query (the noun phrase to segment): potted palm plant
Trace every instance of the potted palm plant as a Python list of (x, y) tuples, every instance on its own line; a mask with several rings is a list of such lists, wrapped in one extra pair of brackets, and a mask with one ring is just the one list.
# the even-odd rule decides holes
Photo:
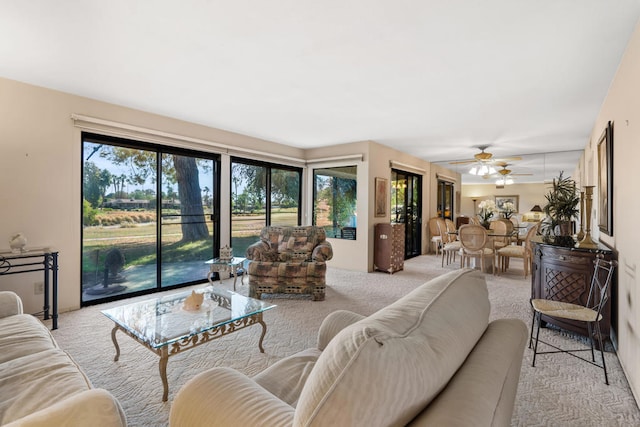
[(580, 200), (580, 196), (574, 180), (569, 177), (564, 177), (562, 170), (558, 177), (553, 179), (552, 185), (549, 191), (545, 196), (547, 203), (543, 209), (546, 217), (542, 225), (542, 230), (545, 237), (557, 244), (568, 246), (573, 246), (574, 242), (571, 233), (571, 221), (578, 218), (579, 212), (578, 205)]

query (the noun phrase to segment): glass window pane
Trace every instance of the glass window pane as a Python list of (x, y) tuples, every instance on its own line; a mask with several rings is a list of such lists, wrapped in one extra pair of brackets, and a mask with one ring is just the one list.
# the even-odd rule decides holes
[(232, 226), (231, 237), (233, 252), (239, 256), (243, 256), (248, 246), (256, 242), (262, 227), (267, 226), (266, 209), (266, 167), (237, 162), (233, 162), (231, 166), (231, 188)]
[(82, 301), (88, 301), (155, 288), (156, 282), (156, 203), (155, 178), (156, 152), (110, 145), (85, 140), (83, 144), (83, 184)]
[(213, 246), (212, 195), (214, 164), (213, 160), (174, 154), (162, 154), (162, 164), (161, 249), (162, 253), (161, 276), (161, 286), (166, 287), (206, 279), (207, 271), (204, 266), (205, 261), (213, 258), (214, 250)]
[(314, 199), (313, 224), (325, 228), (328, 237), (350, 239), (354, 240), (356, 236), (357, 218), (356, 210), (357, 194), (357, 166), (314, 169)]
[(300, 192), (300, 173), (297, 171), (278, 169), (271, 169), (271, 208), (270, 225), (293, 226), (298, 225)]

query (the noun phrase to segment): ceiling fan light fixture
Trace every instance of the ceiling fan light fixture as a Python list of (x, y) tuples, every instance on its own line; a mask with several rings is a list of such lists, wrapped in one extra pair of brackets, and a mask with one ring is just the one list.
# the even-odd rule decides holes
[(496, 185), (499, 186), (510, 185), (514, 183), (513, 179), (506, 177), (508, 178), (500, 178), (497, 180), (496, 181)]
[(469, 170), (469, 174), (474, 175), (478, 175), (478, 168), (475, 166), (474, 166)]

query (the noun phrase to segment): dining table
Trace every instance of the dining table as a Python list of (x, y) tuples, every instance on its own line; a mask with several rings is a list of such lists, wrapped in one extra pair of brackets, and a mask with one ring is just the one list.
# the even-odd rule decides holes
[[(485, 247), (493, 250), (495, 255), (496, 249), (495, 244), (498, 238), (510, 238), (517, 237), (518, 233), (514, 226), (514, 231), (507, 233), (495, 233), (492, 229), (487, 230), (487, 241)], [(478, 263), (475, 263), (475, 259), (473, 257), (471, 260), (471, 267), (479, 269)], [(458, 230), (453, 231), (448, 231), (447, 234), (452, 235), (458, 235)], [(486, 273), (492, 265), (488, 263), (486, 263), (485, 266)], [(494, 256), (492, 262), (495, 262), (495, 256)], [(515, 244), (514, 242), (510, 244)]]

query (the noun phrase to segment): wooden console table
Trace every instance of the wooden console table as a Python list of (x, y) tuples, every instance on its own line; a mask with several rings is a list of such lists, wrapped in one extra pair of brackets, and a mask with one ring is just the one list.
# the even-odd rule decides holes
[(43, 315), (43, 319), (47, 320), (51, 317), (53, 330), (57, 329), (57, 323), (58, 313), (57, 309), (58, 299), (58, 284), (57, 280), (58, 266), (58, 251), (52, 251), (48, 248), (32, 248), (22, 252), (16, 253), (8, 251), (0, 251), (0, 276), (40, 271), (44, 272), (43, 296), (44, 300), (42, 312), (32, 313), (35, 315)]
[[(600, 244), (597, 249), (587, 249), (561, 246), (545, 243), (541, 238), (537, 237), (532, 240), (533, 250), (532, 286), (531, 299), (546, 299), (574, 303), (584, 305), (587, 300), (594, 270), (594, 261), (597, 254), (602, 254), (605, 260), (615, 259), (613, 251)], [(612, 312), (612, 292), (615, 296), (616, 285), (615, 278), (608, 290), (609, 299), (602, 312), (601, 330), (604, 339), (609, 339), (610, 335)], [(542, 326), (549, 322), (561, 328), (575, 332), (584, 336), (588, 336), (588, 332), (584, 323), (552, 318), (542, 315)]]

